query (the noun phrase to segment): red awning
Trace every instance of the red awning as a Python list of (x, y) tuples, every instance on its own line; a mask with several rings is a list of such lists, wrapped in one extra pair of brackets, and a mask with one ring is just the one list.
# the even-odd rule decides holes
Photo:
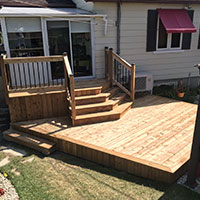
[(187, 33), (196, 32), (196, 28), (194, 26), (186, 10), (182, 9), (158, 9), (158, 13), (163, 24), (165, 28), (167, 33)]

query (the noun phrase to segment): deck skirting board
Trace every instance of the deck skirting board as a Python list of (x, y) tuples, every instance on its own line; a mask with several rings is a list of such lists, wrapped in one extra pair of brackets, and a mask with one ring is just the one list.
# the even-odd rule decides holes
[[(79, 144), (74, 142), (63, 139), (58, 139), (57, 144), (58, 150), (80, 158), (84, 158), (85, 159), (96, 163), (104, 166), (109, 167), (132, 174), (146, 178), (147, 178), (168, 183), (173, 183), (180, 175), (181, 174), (186, 171), (187, 165), (185, 165), (178, 170), (174, 173), (170, 172), (170, 169), (166, 167), (165, 169), (160, 169), (159, 169), (157, 164), (156, 163), (156, 167), (151, 167), (151, 163), (147, 164), (144, 159), (144, 161), (139, 162), (137, 158), (132, 157), (132, 158), (128, 159), (126, 155), (123, 156), (121, 153), (119, 153), (105, 149), (96, 147), (93, 145), (88, 144), (88, 146), (84, 144), (84, 145)], [(135, 158), (138, 161), (134, 161)], [(160, 168), (163, 168), (163, 166), (160, 166)]]

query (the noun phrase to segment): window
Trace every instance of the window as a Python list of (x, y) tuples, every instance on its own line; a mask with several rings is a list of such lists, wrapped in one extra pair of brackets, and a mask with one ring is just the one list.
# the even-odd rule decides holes
[(10, 53), (11, 57), (19, 57), (36, 56), (40, 56), (44, 55), (43, 47), (42, 34), (40, 19), (41, 18), (7, 18), (6, 21), (8, 36), (8, 40), (10, 49)]
[[(153, 51), (178, 50), (183, 49), (185, 50), (190, 49), (191, 44), (192, 32), (196, 32), (196, 28), (194, 27), (192, 23), (194, 11), (193, 10), (175, 9), (158, 9), (154, 10), (148, 10), (147, 26), (147, 30), (146, 51), (149, 52)], [(162, 16), (161, 15), (163, 11), (164, 16)]]
[(182, 45), (182, 41), (183, 33), (167, 33), (163, 24), (160, 18), (158, 19), (158, 23), (157, 40), (157, 50), (164, 50), (181, 49)]

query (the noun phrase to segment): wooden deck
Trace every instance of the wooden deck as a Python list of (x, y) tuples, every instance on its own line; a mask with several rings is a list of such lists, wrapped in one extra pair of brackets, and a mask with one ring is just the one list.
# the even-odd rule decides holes
[(177, 179), (187, 168), (187, 162), (190, 156), (197, 107), (196, 105), (155, 96), (147, 96), (136, 99), (134, 106), (121, 120), (76, 127), (72, 127), (69, 121), (66, 117), (55, 118), (14, 123), (12, 128), (46, 138), (57, 143), (57, 148), (62, 151), (80, 157), (108, 166), (144, 177), (171, 183)]

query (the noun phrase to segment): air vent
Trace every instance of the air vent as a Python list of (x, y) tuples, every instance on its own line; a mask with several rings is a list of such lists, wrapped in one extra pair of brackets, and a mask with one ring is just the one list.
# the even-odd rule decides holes
[(135, 82), (135, 89), (138, 90), (145, 90), (146, 88), (146, 77), (136, 77)]
[(152, 75), (144, 73), (136, 73), (135, 84), (135, 90), (136, 92), (145, 91), (151, 91), (152, 93), (153, 85), (153, 79)]

